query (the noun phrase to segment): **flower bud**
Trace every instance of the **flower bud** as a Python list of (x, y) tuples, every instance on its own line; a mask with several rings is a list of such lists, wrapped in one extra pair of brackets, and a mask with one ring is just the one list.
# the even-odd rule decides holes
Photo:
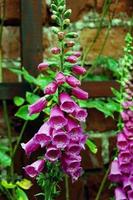
[(78, 79), (73, 76), (67, 76), (66, 79), (66, 81), (70, 86), (75, 87), (82, 85), (81, 84), (81, 83)]
[(67, 57), (66, 61), (72, 63), (76, 63), (77, 61), (77, 57), (75, 56), (71, 56)]
[(71, 8), (70, 10), (69, 8), (66, 12), (65, 10), (64, 16), (65, 18), (69, 18), (72, 12)]
[(66, 38), (77, 38), (78, 36), (79, 35), (75, 32), (70, 32), (66, 34)]
[(54, 54), (59, 54), (61, 50), (59, 49), (61, 48), (55, 47), (51, 49), (51, 52)]
[(47, 62), (43, 62), (39, 64), (38, 67), (37, 67), (39, 71), (42, 71), (47, 69), (49, 65)]
[(68, 41), (67, 43), (66, 41), (66, 46), (69, 47), (73, 47), (75, 44), (75, 42), (73, 41)]
[(70, 25), (70, 19), (65, 19), (63, 22), (63, 24), (68, 25)]
[(72, 68), (73, 73), (77, 74), (78, 75), (82, 75), (86, 73), (86, 69), (85, 68), (78, 65), (74, 65)]
[(65, 33), (63, 32), (58, 32), (58, 38), (59, 40), (63, 40), (65, 35)]
[(55, 93), (58, 87), (56, 82), (55, 81), (47, 85), (44, 91), (44, 94), (49, 94), (47, 95), (54, 94)]
[(79, 99), (84, 100), (88, 99), (88, 93), (87, 92), (83, 90), (78, 87), (74, 88), (72, 90), (72, 95), (73, 95)]
[(56, 78), (55, 79), (58, 85), (61, 85), (65, 83), (66, 79), (65, 75), (61, 72), (59, 72), (56, 76)]
[(81, 56), (81, 52), (79, 51), (76, 52), (75, 51), (73, 55), (77, 57), (77, 58)]
[(59, 6), (58, 9), (59, 12), (63, 12), (64, 8), (64, 6)]

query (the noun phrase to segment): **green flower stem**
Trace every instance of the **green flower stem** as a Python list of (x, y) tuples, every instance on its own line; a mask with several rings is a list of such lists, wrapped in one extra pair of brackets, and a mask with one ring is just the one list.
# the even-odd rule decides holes
[(24, 132), (28, 123), (28, 121), (25, 121), (21, 130), (20, 134), (18, 138), (15, 146), (13, 150), (12, 157), (13, 159), (17, 150), (21, 140)]
[(101, 194), (104, 188), (105, 184), (106, 183), (109, 172), (110, 168), (108, 168), (105, 174), (101, 183), (97, 194), (95, 200), (99, 200), (101, 196)]
[(68, 177), (69, 176), (65, 175), (65, 182), (66, 196), (66, 200), (70, 200), (69, 191), (69, 186)]
[[(3, 102), (3, 107), (4, 113), (5, 123), (7, 127), (7, 134), (9, 143), (10, 151), (10, 157), (12, 158), (13, 153), (12, 140), (11, 126), (10, 123), (8, 111), (7, 104), (6, 100), (1, 101)], [(10, 171), (12, 179), (13, 177), (14, 171), (13, 160), (11, 160), (11, 166)]]

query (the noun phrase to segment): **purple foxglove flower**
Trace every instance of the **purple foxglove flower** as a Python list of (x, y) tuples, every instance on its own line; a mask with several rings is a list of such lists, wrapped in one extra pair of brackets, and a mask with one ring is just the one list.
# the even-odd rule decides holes
[(57, 161), (61, 156), (61, 151), (55, 147), (53, 146), (49, 146), (47, 149), (47, 150), (45, 154), (45, 158), (50, 161), (53, 162)]
[(82, 134), (80, 138), (79, 143), (82, 149), (85, 149), (86, 140), (88, 139), (88, 135), (84, 134)]
[(130, 162), (131, 158), (131, 155), (129, 150), (124, 151), (120, 152), (118, 157), (119, 163), (120, 165), (126, 163)]
[(125, 127), (124, 126), (123, 131), (124, 133), (127, 138), (130, 139), (131, 138), (132, 140), (133, 136), (132, 132)]
[(115, 200), (127, 200), (126, 194), (125, 193), (123, 189), (119, 187), (115, 189)]
[(128, 121), (129, 120), (129, 116), (128, 116), (127, 112), (123, 111), (122, 113), (121, 111), (121, 116), (123, 120), (124, 121)]
[(86, 110), (87, 109), (83, 109), (78, 106), (76, 106), (76, 108), (74, 112), (72, 114), (77, 120), (85, 122), (88, 114)]
[(36, 134), (35, 134), (34, 138), (36, 143), (40, 145), (41, 147), (42, 148), (49, 144), (51, 141), (51, 136), (49, 135), (47, 135), (43, 133), (38, 133)]
[(39, 99), (33, 104), (28, 107), (29, 115), (30, 115), (41, 112), (47, 105), (47, 99), (46, 101), (45, 97), (43, 97)]
[(130, 121), (129, 121), (125, 123), (126, 128), (130, 131), (133, 132), (133, 123)]
[[(79, 127), (81, 128), (75, 119), (71, 118), (72, 117), (67, 117), (68, 122), (65, 128), (67, 128), (65, 129), (69, 132), (74, 131), (72, 130), (76, 128)], [(82, 128), (81, 131), (82, 133)]]
[(122, 174), (121, 174), (119, 165), (118, 160), (114, 160), (111, 164), (110, 172), (109, 177), (110, 180), (114, 182), (120, 182), (122, 178)]
[(81, 149), (82, 149), (80, 145), (75, 143), (71, 143), (67, 146), (67, 150), (70, 154), (74, 154), (78, 155), (80, 153)]
[(47, 95), (54, 94), (55, 93), (58, 87), (57, 83), (54, 81), (50, 83), (49, 83), (44, 90), (44, 94), (49, 94)]
[(129, 177), (125, 176), (122, 178), (123, 186), (124, 191), (127, 191), (131, 189), (131, 185)]
[(88, 99), (88, 93), (78, 87), (74, 88), (72, 88), (72, 95), (73, 95), (79, 99), (84, 100)]
[(39, 71), (42, 71), (48, 69), (49, 65), (47, 62), (43, 62), (39, 64), (37, 68), (38, 68)]
[(77, 57), (75, 56), (71, 56), (67, 57), (66, 61), (70, 63), (76, 63), (77, 61)]
[(44, 160), (37, 160), (37, 161), (31, 164), (32, 165), (26, 165), (28, 166), (24, 167), (24, 169), (27, 174), (28, 175), (33, 178), (33, 177), (37, 177), (35, 176), (39, 175), (39, 173), (43, 170), (45, 162)]
[(133, 200), (133, 190), (131, 190), (127, 192), (128, 194), (128, 198), (129, 200)]
[(40, 146), (40, 145), (36, 143), (34, 138), (33, 138), (26, 143), (22, 143), (21, 145), (25, 152), (27, 156), (30, 156), (31, 153), (37, 150)]
[(60, 85), (64, 84), (66, 82), (66, 78), (64, 74), (61, 72), (59, 72), (56, 76), (55, 81), (56, 79), (57, 84)]
[(60, 94), (59, 99), (61, 104), (60, 107), (61, 110), (68, 113), (71, 113), (75, 110), (76, 104), (74, 101), (67, 93), (64, 92)]
[(77, 57), (77, 58), (81, 56), (81, 52), (79, 51), (76, 52), (75, 51), (73, 55)]
[(128, 109), (127, 113), (129, 116), (129, 117), (133, 118), (133, 111), (129, 110)]
[(128, 146), (128, 142), (124, 134), (123, 133), (119, 133), (117, 136), (117, 146), (119, 150), (125, 150)]
[(64, 127), (67, 123), (67, 119), (65, 118), (63, 113), (60, 108), (56, 105), (57, 106), (54, 106), (51, 110), (50, 118), (49, 123), (51, 127), (57, 130), (58, 129), (60, 129)]
[(74, 171), (70, 174), (72, 178), (72, 183), (73, 183), (78, 180), (78, 178), (82, 175), (83, 171), (83, 168), (81, 167), (77, 168), (76, 167), (75, 171)]
[(41, 133), (40, 134), (42, 133), (48, 135), (52, 135), (52, 132), (53, 130), (50, 125), (48, 121), (46, 121), (39, 129), (37, 133)]
[(58, 148), (61, 149), (65, 148), (69, 143), (69, 137), (66, 133), (66, 132), (62, 130), (58, 130), (54, 132), (53, 135), (52, 144)]
[(59, 54), (61, 52), (60, 48), (56, 47), (53, 47), (51, 50), (52, 53), (55, 54)]
[(65, 154), (62, 155), (61, 160), (62, 167), (65, 172), (67, 172), (68, 168), (69, 165), (74, 161), (80, 163), (81, 161), (81, 156), (79, 155), (68, 153), (66, 150)]
[(126, 163), (119, 164), (120, 168), (120, 171), (125, 174), (130, 174), (131, 168), (130, 162)]
[(86, 73), (86, 69), (85, 68), (78, 65), (74, 65), (72, 69), (73, 73), (77, 74), (78, 75), (82, 75)]
[(78, 79), (73, 76), (67, 76), (66, 79), (66, 81), (70, 86), (75, 87), (82, 85), (81, 84), (81, 83)]

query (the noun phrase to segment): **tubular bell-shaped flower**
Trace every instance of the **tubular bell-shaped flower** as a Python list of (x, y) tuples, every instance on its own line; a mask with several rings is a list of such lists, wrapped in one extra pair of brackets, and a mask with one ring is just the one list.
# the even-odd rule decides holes
[(47, 104), (47, 99), (46, 101), (45, 97), (43, 97), (39, 99), (33, 104), (28, 107), (29, 112), (29, 116), (30, 115), (41, 112), (46, 106)]
[(24, 169), (27, 174), (28, 175), (33, 178), (34, 177), (35, 177), (43, 170), (45, 162), (44, 160), (38, 160), (36, 161), (30, 165), (28, 165), (25, 167), (24, 168)]

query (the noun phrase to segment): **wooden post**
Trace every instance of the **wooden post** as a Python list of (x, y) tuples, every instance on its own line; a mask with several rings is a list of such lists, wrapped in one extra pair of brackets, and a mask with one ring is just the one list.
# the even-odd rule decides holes
[(40, 0), (21, 0), (21, 45), (22, 43), (21, 50), (22, 66), (23, 66), (33, 75), (37, 74), (36, 66), (42, 61), (42, 17), (42, 1)]

